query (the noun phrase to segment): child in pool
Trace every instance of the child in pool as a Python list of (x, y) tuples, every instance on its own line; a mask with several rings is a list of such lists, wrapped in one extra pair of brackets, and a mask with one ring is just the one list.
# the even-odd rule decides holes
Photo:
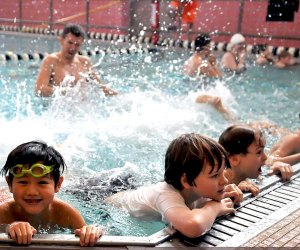
[(292, 132), (284, 136), (270, 149), (270, 153), (269, 157), (268, 162), (272, 163), (278, 161), (284, 162), (292, 165), (296, 164), (300, 162), (300, 130), (296, 130), (295, 132)]
[(197, 237), (205, 233), (212, 225), (217, 217), (225, 214), (235, 212), (234, 205), (240, 203), (243, 198), (242, 192), (233, 184), (229, 184), (224, 175), (224, 169), (229, 166), (225, 151), (219, 143), (209, 138), (198, 134), (193, 133), (189, 134), (184, 134), (172, 141), (167, 150), (165, 157), (165, 168), (164, 181), (150, 186), (141, 187), (135, 190), (130, 190), (118, 193), (108, 198), (107, 201), (117, 206), (120, 206), (127, 210), (132, 216), (142, 218), (149, 218), (160, 217), (174, 228), (187, 237)]
[(48, 230), (57, 227), (67, 228), (75, 230), (75, 234), (80, 237), (80, 246), (93, 246), (100, 236), (102, 232), (100, 228), (91, 225), (87, 226), (81, 214), (74, 208), (65, 202), (53, 196), (60, 190), (63, 180), (63, 176), (61, 176), (66, 167), (65, 163), (61, 154), (51, 147), (42, 142), (36, 141), (32, 141), (20, 145), (11, 151), (4, 166), (1, 171), (2, 175), (6, 176), (6, 181), (10, 191), (13, 195), (13, 199), (0, 204), (0, 224), (7, 224), (7, 232), (14, 241), (19, 244), (30, 244), (32, 240), (33, 235), (37, 233), (37, 229)]
[[(229, 182), (237, 185), (241, 190), (246, 192), (249, 191), (255, 196), (259, 193), (259, 187), (248, 179), (256, 179), (261, 173), (261, 167), (265, 165), (268, 157), (264, 151), (265, 145), (265, 139), (261, 131), (248, 126), (238, 125), (233, 125), (224, 130), (219, 138), (219, 142), (225, 149), (228, 153), (228, 157), (230, 162), (231, 168), (225, 170), (225, 175)], [(269, 175), (280, 173), (283, 181), (289, 180), (293, 173), (291, 166), (289, 164), (277, 161), (271, 165)]]

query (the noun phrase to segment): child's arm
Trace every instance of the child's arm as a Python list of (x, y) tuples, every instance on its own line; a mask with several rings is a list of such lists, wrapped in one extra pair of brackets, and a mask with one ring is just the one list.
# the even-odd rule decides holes
[(275, 162), (271, 167), (270, 166), (271, 170), (268, 174), (268, 175), (272, 175), (275, 174), (280, 173), (282, 180), (285, 181), (289, 180), (293, 174), (293, 170), (290, 164), (289, 164), (282, 162)]
[(33, 235), (37, 233), (37, 230), (33, 227), (27, 222), (25, 222), (17, 221), (7, 225), (7, 232), (14, 241), (18, 244), (26, 244), (26, 245), (31, 243)]
[(253, 182), (252, 181), (247, 179), (248, 180), (242, 181), (238, 184), (238, 187), (241, 191), (246, 192), (251, 192), (253, 196), (257, 196), (260, 191), (259, 187)]
[(102, 229), (98, 227), (91, 225), (87, 226), (82, 216), (79, 211), (62, 200), (56, 199), (57, 203), (56, 203), (58, 211), (61, 211), (58, 213), (56, 213), (58, 217), (58, 224), (63, 227), (74, 229), (75, 236), (76, 235), (80, 237), (80, 245), (83, 246), (93, 246), (102, 234)]
[(166, 219), (175, 229), (179, 231), (183, 234), (188, 237), (196, 237), (200, 236), (209, 230), (217, 217), (226, 214), (235, 212), (235, 209), (233, 207), (233, 203), (230, 198), (226, 198), (220, 201), (210, 201), (206, 202), (202, 208), (189, 209), (188, 207), (176, 207), (168, 209), (165, 214)]

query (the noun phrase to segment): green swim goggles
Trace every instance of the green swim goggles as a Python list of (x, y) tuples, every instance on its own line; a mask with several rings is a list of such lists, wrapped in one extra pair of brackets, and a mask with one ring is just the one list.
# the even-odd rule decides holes
[(26, 174), (30, 174), (32, 176), (36, 178), (39, 178), (44, 176), (52, 172), (53, 170), (53, 166), (47, 166), (40, 163), (36, 163), (32, 165), (30, 166), (32, 167), (28, 168), (26, 166), (25, 170), (23, 164), (18, 164), (13, 167), (14, 168), (9, 169), (9, 171), (13, 176), (18, 178), (22, 177)]

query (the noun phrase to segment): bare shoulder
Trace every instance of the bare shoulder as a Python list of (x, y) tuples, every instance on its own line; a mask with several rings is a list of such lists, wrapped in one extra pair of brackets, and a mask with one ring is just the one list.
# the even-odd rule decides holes
[(226, 60), (234, 58), (233, 57), (233, 56), (231, 52), (228, 51), (226, 52), (225, 53), (222, 58), (222, 59), (226, 59)]
[(17, 219), (12, 215), (16, 214), (15, 211), (15, 203), (13, 199), (8, 199), (10, 200), (1, 203), (0, 206), (0, 223), (7, 224), (7, 223), (11, 223)]
[(84, 219), (83, 218), (79, 211), (74, 207), (68, 203), (58, 198), (55, 198), (53, 202), (52, 218), (54, 223), (63, 227), (69, 228), (73, 229), (80, 228), (85, 225)]
[(91, 59), (89, 57), (81, 55), (78, 55), (78, 60), (83, 64), (91, 64)]
[(58, 198), (54, 198), (53, 203), (53, 208), (55, 212), (64, 213), (69, 213), (73, 211), (74, 211), (78, 212), (77, 211), (73, 206), (66, 202)]
[(58, 53), (52, 53), (48, 55), (44, 58), (43, 63), (50, 64), (56, 64), (58, 62), (59, 58)]

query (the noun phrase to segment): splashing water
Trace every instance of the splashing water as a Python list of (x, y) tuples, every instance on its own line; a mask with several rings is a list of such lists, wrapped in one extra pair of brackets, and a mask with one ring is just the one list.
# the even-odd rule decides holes
[[(198, 132), (216, 138), (230, 124), (218, 112), (209, 105), (195, 103), (195, 98), (200, 94), (207, 93), (222, 97), (224, 104), (236, 113), (241, 121), (254, 117), (269, 118), (291, 128), (296, 127), (291, 117), (299, 105), (299, 99), (296, 93), (299, 87), (282, 85), (283, 81), (290, 79), (290, 73), (282, 80), (283, 72), (277, 75), (278, 83), (265, 82), (260, 69), (248, 69), (245, 77), (236, 76), (216, 81), (212, 84), (203, 82), (198, 79), (185, 79), (181, 74), (181, 67), (188, 54), (165, 52), (161, 55), (137, 55), (100, 57), (94, 67), (106, 82), (121, 94), (110, 98), (105, 97), (97, 83), (92, 81), (79, 83), (71, 87), (72, 78), (67, 77), (61, 87), (57, 88), (53, 98), (39, 98), (34, 96), (34, 79), (32, 79), (32, 69), (24, 65), (21, 70), (9, 65), (1, 69), (3, 77), (0, 81), (3, 99), (0, 105), (0, 122), (1, 140), (0, 145), (1, 159), (4, 163), (8, 154), (15, 146), (30, 140), (43, 140), (57, 148), (63, 155), (68, 166), (63, 187), (59, 195), (80, 208), (88, 222), (95, 222), (108, 227), (110, 232), (122, 235), (148, 235), (147, 227), (154, 230), (164, 227), (163, 223), (154, 224), (129, 218), (127, 214), (103, 204), (103, 198), (112, 193), (129, 188), (153, 183), (162, 180), (164, 169), (164, 154), (171, 140), (183, 133)], [(287, 106), (291, 107), (283, 114), (278, 114), (278, 108)], [(281, 119), (282, 115), (290, 119)]]

